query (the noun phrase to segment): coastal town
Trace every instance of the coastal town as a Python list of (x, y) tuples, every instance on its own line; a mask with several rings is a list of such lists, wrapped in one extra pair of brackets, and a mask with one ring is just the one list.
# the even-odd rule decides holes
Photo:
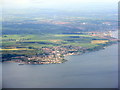
[(65, 47), (61, 46), (63, 47), (58, 46), (57, 47), (53, 47), (49, 48), (50, 47), (44, 48), (41, 49), (43, 50), (45, 54), (41, 55), (32, 55), (25, 57), (27, 56), (19, 56), (11, 58), (13, 60), (10, 62), (18, 62), (21, 64), (19, 65), (24, 64), (58, 64), (66, 62), (67, 60), (64, 59), (65, 56), (70, 55), (77, 55), (84, 51), (84, 48), (80, 47), (70, 46), (63, 46)]

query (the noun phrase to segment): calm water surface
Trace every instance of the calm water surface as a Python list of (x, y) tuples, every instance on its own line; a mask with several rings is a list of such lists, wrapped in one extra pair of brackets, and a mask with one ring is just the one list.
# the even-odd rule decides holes
[(42, 65), (18, 65), (18, 63), (3, 63), (3, 88), (117, 88), (118, 86), (118, 51), (117, 53), (118, 48), (117, 44), (116, 44), (106, 48), (106, 49), (88, 53), (82, 55), (68, 56), (67, 55), (66, 59), (70, 60), (65, 63), (61, 64)]
[(0, 89), (2, 89), (2, 63), (0, 63)]

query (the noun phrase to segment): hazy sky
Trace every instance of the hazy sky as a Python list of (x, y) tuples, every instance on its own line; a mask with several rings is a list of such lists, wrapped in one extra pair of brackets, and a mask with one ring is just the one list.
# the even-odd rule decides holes
[(82, 6), (86, 6), (91, 5), (91, 6), (96, 4), (100, 4), (100, 6), (103, 5), (107, 7), (108, 4), (108, 7), (112, 5), (113, 6), (117, 6), (117, 4), (119, 0), (2, 0), (2, 1), (0, 0), (1, 4), (2, 4), (3, 8), (55, 8), (53, 9), (58, 8), (58, 9), (61, 8), (72, 8), (70, 7), (75, 8), (73, 7), (78, 8), (80, 8)]

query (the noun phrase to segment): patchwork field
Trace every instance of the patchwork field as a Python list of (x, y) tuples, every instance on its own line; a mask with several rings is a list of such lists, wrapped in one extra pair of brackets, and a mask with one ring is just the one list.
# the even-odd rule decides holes
[(7, 50), (8, 47), (8, 50), (24, 50), (26, 48), (37, 48), (46, 47), (61, 46), (68, 45), (79, 46), (88, 48), (96, 46), (98, 46), (97, 43), (91, 43), (91, 41), (97, 39), (101, 39), (98, 37), (87, 35), (83, 35), (69, 34), (71, 35), (65, 34), (55, 34), (55, 35), (50, 34), (48, 35), (3, 35), (2, 38), (2, 47), (3, 45), (2, 49), (5, 50)]

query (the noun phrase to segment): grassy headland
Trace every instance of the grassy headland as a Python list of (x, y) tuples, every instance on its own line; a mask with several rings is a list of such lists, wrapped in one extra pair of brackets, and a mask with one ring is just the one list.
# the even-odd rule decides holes
[(90, 32), (88, 33), (84, 32), (86, 33), (81, 32), (83, 33), (71, 34), (45, 34), (41, 35), (33, 34), (28, 34), (16, 35), (18, 34), (10, 35), (2, 35), (2, 47), (0, 50), (2, 52), (2, 56), (3, 62), (6, 61), (13, 61), (22, 63), (27, 64), (43, 64), (58, 63), (62, 63), (66, 61), (64, 58), (64, 56), (69, 55), (74, 55), (84, 53), (84, 52), (98, 50), (105, 47), (105, 46), (113, 43), (117, 41), (116, 40), (108, 35), (104, 35), (104, 33), (102, 33), (96, 34), (96, 36), (90, 33)]

